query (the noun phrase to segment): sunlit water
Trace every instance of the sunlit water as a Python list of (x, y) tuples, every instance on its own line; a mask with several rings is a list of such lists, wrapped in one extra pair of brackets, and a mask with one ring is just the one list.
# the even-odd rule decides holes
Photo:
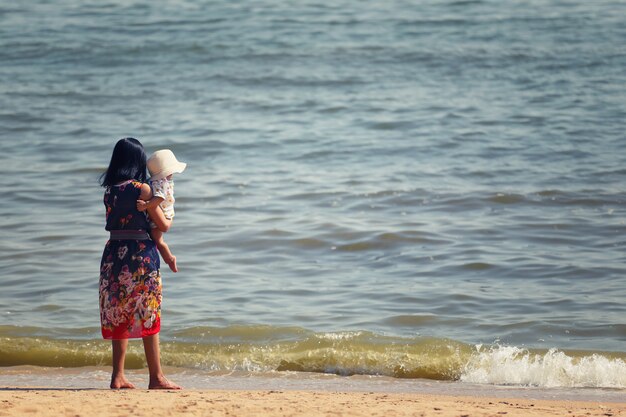
[[(626, 105), (624, 2), (483, 1), (193, 2), (68, 2), (0, 4), (0, 164), (2, 199), (0, 206), (0, 334), (8, 346), (38, 344), (32, 337), (47, 337), (52, 358), (68, 344), (99, 339), (97, 288), (100, 255), (106, 239), (101, 188), (96, 184), (117, 138), (137, 136), (149, 151), (170, 147), (189, 167), (176, 181), (176, 221), (166, 237), (180, 264), (178, 275), (164, 270), (163, 339), (170, 342), (171, 365), (255, 371), (249, 360), (258, 360), (262, 371), (281, 368), (346, 374), (357, 373), (462, 379), (478, 382), (554, 386), (549, 378), (542, 380), (533, 366), (553, 366), (556, 374), (575, 357), (569, 377), (555, 386), (576, 386), (577, 378), (603, 369), (609, 379), (589, 385), (623, 387), (626, 328), (625, 243)], [(303, 344), (302, 356), (262, 354), (281, 342)], [(310, 341), (330, 336), (357, 340), (317, 351)], [(202, 358), (174, 357), (180, 340), (200, 349)], [(427, 357), (421, 347), (433, 340), (437, 348)], [(33, 362), (9, 348), (17, 363)], [(82, 364), (95, 365), (106, 360), (103, 354)], [(243, 346), (237, 355), (228, 350), (229, 343)], [(420, 369), (425, 356), (435, 371)], [(411, 345), (407, 356), (392, 347)], [(356, 345), (363, 355), (349, 356)], [(489, 345), (487, 357), (477, 344)]]

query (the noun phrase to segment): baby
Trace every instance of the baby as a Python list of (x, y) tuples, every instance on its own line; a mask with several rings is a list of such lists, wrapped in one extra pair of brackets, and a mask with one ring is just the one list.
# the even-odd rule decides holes
[[(159, 206), (163, 212), (166, 221), (167, 229), (171, 226), (174, 216), (174, 183), (172, 178), (174, 173), (181, 173), (186, 169), (186, 164), (178, 161), (172, 151), (167, 149), (157, 151), (150, 156), (147, 161), (147, 167), (151, 176), (149, 180), (153, 195), (150, 201), (137, 200), (137, 210), (142, 211)], [(178, 272), (176, 258), (171, 252), (163, 237), (163, 233), (159, 230), (154, 222), (150, 221), (151, 230), (150, 235), (155, 242), (160, 253), (163, 259), (168, 265), (173, 272)]]

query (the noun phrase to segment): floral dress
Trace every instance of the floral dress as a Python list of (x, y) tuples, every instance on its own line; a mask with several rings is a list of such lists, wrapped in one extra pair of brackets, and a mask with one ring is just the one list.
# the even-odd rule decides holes
[[(116, 339), (139, 338), (159, 333), (162, 295), (161, 279), (159, 270), (160, 262), (155, 243), (151, 240), (115, 239), (111, 238), (106, 244), (101, 260), (99, 298), (102, 336), (106, 339)], [(134, 233), (141, 231), (147, 232), (149, 228), (147, 216), (136, 209), (136, 201), (139, 197), (142, 183), (131, 180), (115, 186), (107, 187), (104, 196), (104, 202), (106, 209), (106, 230), (114, 232), (127, 231)]]

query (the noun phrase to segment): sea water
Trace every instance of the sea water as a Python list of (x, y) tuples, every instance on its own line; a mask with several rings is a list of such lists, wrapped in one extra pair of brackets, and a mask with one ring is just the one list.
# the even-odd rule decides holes
[[(176, 220), (166, 239), (179, 262), (179, 274), (163, 269), (163, 360), (166, 365), (209, 372), (306, 372), (546, 387), (626, 387), (625, 231), (626, 101), (624, 1), (400, 1), (114, 1), (104, 2), (62, 1), (0, 2), (0, 234), (0, 365), (97, 366), (110, 362), (109, 343), (100, 340), (97, 290), (100, 257), (107, 238), (99, 175), (106, 167), (115, 141), (130, 135), (142, 141), (148, 152), (169, 147), (189, 168), (176, 178)], [(131, 348), (128, 367), (144, 367), (140, 345)]]

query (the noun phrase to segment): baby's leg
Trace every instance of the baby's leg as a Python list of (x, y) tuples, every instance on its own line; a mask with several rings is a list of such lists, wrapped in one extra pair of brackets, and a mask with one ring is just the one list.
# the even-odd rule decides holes
[(176, 261), (176, 258), (171, 252), (163, 237), (163, 232), (156, 228), (152, 228), (151, 231), (151, 237), (155, 242), (160, 253), (163, 259), (168, 265), (173, 272), (178, 272)]

